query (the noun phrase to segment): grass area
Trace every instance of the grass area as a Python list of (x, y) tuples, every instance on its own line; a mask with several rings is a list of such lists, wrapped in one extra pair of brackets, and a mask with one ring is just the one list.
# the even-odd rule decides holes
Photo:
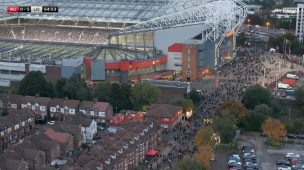
[(281, 148), (285, 143), (279, 140), (268, 140), (264, 143), (266, 144), (273, 147), (277, 148)]

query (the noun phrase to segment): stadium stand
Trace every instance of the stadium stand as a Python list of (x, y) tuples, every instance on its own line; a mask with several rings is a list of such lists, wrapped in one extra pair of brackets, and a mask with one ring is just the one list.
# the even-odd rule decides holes
[(46, 26), (35, 25), (15, 26), (1, 25), (0, 28), (1, 32), (0, 33), (0, 39), (4, 40), (4, 39), (8, 40), (12, 39), (13, 40), (26, 40), (41, 41), (64, 42), (76, 43), (89, 44), (106, 44), (108, 40), (108, 35), (109, 31), (107, 30), (88, 28), (79, 28)]

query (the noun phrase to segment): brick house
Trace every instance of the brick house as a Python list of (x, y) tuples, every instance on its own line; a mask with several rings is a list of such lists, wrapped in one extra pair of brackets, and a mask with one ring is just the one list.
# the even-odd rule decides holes
[(79, 107), (79, 111), (84, 114), (94, 119), (98, 122), (107, 123), (109, 120), (113, 115), (113, 108), (111, 104), (104, 102), (103, 102), (85, 101), (81, 102), (81, 103)]
[(35, 123), (34, 115), (33, 115), (27, 110), (22, 109), (20, 110), (10, 110), (8, 115), (3, 117), (0, 117), (0, 153), (11, 144), (17, 142), (22, 139), (27, 135), (31, 135), (34, 131)]
[(20, 95), (16, 95), (10, 94), (0, 93), (0, 109), (20, 109), (21, 107), (21, 102), (23, 98), (24, 97)]
[(50, 129), (45, 129), (47, 130), (43, 133), (46, 135), (51, 139), (56, 142), (60, 145), (60, 149), (61, 155), (66, 155), (70, 152), (73, 151), (74, 146), (73, 145), (73, 138), (71, 134), (67, 133), (56, 132), (52, 129), (48, 128)]
[(98, 136), (102, 138), (91, 148), (89, 153), (85, 152), (82, 153), (74, 165), (75, 170), (79, 167), (88, 167), (90, 162), (90, 161), (94, 161), (95, 168), (100, 167), (105, 170), (131, 170), (138, 166), (142, 162), (143, 162), (146, 156), (146, 152), (151, 149), (155, 149), (157, 145), (159, 126), (158, 122), (152, 118), (148, 118), (142, 121), (134, 120), (128, 120), (120, 127), (113, 131), (109, 132), (103, 131)]
[(178, 106), (171, 105), (167, 104), (153, 104), (149, 107), (149, 111), (146, 114), (147, 117), (152, 117), (156, 119), (161, 123), (161, 127), (166, 129), (171, 128), (173, 128), (178, 122), (182, 121), (183, 112), (182, 111), (182, 107)]
[(46, 162), (49, 164), (54, 160), (59, 158), (61, 156), (60, 153), (60, 144), (55, 141), (54, 141), (51, 139), (46, 135), (42, 133), (38, 134), (35, 134), (30, 137), (29, 141), (34, 144), (40, 150), (46, 153)]
[(21, 107), (22, 109), (26, 109), (30, 110), (35, 116), (37, 121), (38, 120), (45, 120), (46, 116), (47, 118), (48, 110), (48, 105), (51, 99), (51, 98), (46, 97), (28, 96), (24, 96), (22, 101), (21, 103)]
[(75, 115), (78, 110), (78, 109), (80, 102), (79, 100), (71, 100), (67, 99), (53, 98), (49, 103), (49, 108), (50, 118), (52, 118), (56, 120), (65, 120), (65, 117), (68, 115)]
[(82, 134), (81, 125), (72, 125), (65, 122), (56, 122), (53, 126), (49, 127), (52, 129), (56, 132), (67, 133), (71, 134), (73, 137), (73, 143), (74, 149), (77, 150), (81, 148), (81, 144), (83, 143), (83, 139), (84, 135)]

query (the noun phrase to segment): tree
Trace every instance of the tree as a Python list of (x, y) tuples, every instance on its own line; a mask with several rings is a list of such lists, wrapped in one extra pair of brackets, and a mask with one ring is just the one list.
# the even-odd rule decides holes
[(274, 119), (270, 117), (269, 116), (263, 124), (262, 124), (261, 128), (263, 132), (263, 133), (267, 135), (268, 139), (272, 140), (276, 140), (282, 137), (286, 136), (287, 132), (287, 131), (284, 124), (279, 120), (278, 119)]
[(197, 161), (206, 169), (210, 169), (210, 161), (213, 155), (214, 155), (213, 150), (211, 147), (211, 146), (206, 145), (203, 145), (199, 146), (198, 150), (194, 156)]
[(245, 120), (245, 126), (246, 130), (253, 131), (260, 131), (261, 126), (267, 118), (267, 116), (272, 115), (273, 111), (274, 110), (267, 105), (263, 104), (260, 105), (257, 105), (254, 110), (251, 110), (247, 116)]
[(247, 109), (254, 109), (255, 106), (261, 104), (267, 104), (271, 103), (271, 92), (267, 89), (259, 85), (256, 85), (249, 87), (246, 91), (243, 98), (243, 102)]
[(219, 112), (226, 110), (233, 114), (234, 114), (234, 115), (238, 122), (239, 121), (245, 118), (247, 113), (247, 110), (242, 103), (238, 102), (234, 100), (230, 100), (226, 102), (220, 107), (218, 108)]
[(160, 96), (160, 89), (147, 83), (137, 83), (139, 84), (135, 84), (132, 88), (131, 86), (131, 94), (130, 98), (135, 110), (142, 110), (144, 106), (146, 106), (150, 105), (158, 100)]
[(196, 133), (195, 138), (195, 143), (197, 147), (202, 146), (200, 145), (204, 145), (211, 146), (213, 149), (213, 147), (216, 143), (216, 141), (212, 139), (212, 137), (214, 133), (213, 129), (210, 127), (206, 127), (201, 129)]
[(94, 98), (95, 98), (99, 101), (105, 102), (109, 102), (110, 101), (110, 97), (112, 90), (111, 84), (108, 82), (104, 83), (100, 83), (95, 87), (93, 92)]
[(58, 80), (57, 81), (55, 86), (56, 96), (60, 98), (66, 97), (67, 93), (66, 95), (63, 89), (67, 81), (67, 79), (63, 78), (62, 78)]
[(300, 106), (304, 106), (304, 87), (301, 87), (297, 89), (296, 88), (295, 93), (296, 103)]
[(183, 113), (186, 113), (188, 111), (192, 111), (193, 107), (193, 103), (192, 100), (188, 99), (180, 99), (176, 100), (172, 103), (177, 106), (181, 106), (183, 109)]
[(66, 96), (69, 97), (71, 99), (83, 100), (87, 100), (91, 98), (89, 91), (86, 86), (84, 79), (80, 78), (80, 76), (78, 75), (73, 75), (67, 80), (63, 88), (64, 93), (68, 95)]
[(205, 170), (205, 168), (203, 168), (199, 162), (189, 157), (183, 157), (182, 160), (179, 161), (174, 169), (175, 170)]
[(42, 72), (38, 71), (31, 71), (21, 80), (18, 92), (20, 93), (18, 94), (25, 95), (34, 96), (38, 94), (41, 96), (46, 97), (50, 96), (50, 92), (48, 88), (48, 84)]
[(234, 138), (236, 134), (237, 127), (236, 126), (236, 119), (234, 115), (229, 110), (225, 110), (220, 113), (220, 117), (217, 118), (214, 122), (214, 130), (219, 133), (220, 137), (221, 137), (221, 141), (224, 143), (232, 143)]

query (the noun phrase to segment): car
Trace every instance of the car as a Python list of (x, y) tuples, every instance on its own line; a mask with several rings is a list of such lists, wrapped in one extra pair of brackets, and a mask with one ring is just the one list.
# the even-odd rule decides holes
[(242, 153), (254, 153), (255, 152), (252, 146), (245, 145), (247, 146), (242, 146)]
[(300, 157), (300, 155), (293, 153), (286, 153), (285, 156), (288, 160), (289, 157)]
[(229, 163), (228, 161), (228, 167), (230, 168), (238, 166), (238, 162), (234, 161), (230, 161)]
[(277, 166), (282, 166), (280, 165), (289, 166), (291, 165), (289, 161), (285, 160), (278, 160), (276, 163)]
[(49, 125), (54, 125), (55, 123), (55, 121), (50, 121), (46, 123)]
[(282, 165), (280, 166), (279, 167), (278, 165), (277, 170), (291, 170), (291, 167)]
[(230, 170), (242, 170), (242, 166), (241, 165), (237, 165), (237, 166), (230, 167)]
[(304, 164), (297, 164), (295, 165), (294, 165), (290, 168), (293, 170), (304, 170)]
[(228, 158), (229, 162), (231, 160), (236, 160), (234, 161), (240, 162), (241, 160), (240, 156), (236, 154), (232, 154), (234, 155), (230, 155)]

